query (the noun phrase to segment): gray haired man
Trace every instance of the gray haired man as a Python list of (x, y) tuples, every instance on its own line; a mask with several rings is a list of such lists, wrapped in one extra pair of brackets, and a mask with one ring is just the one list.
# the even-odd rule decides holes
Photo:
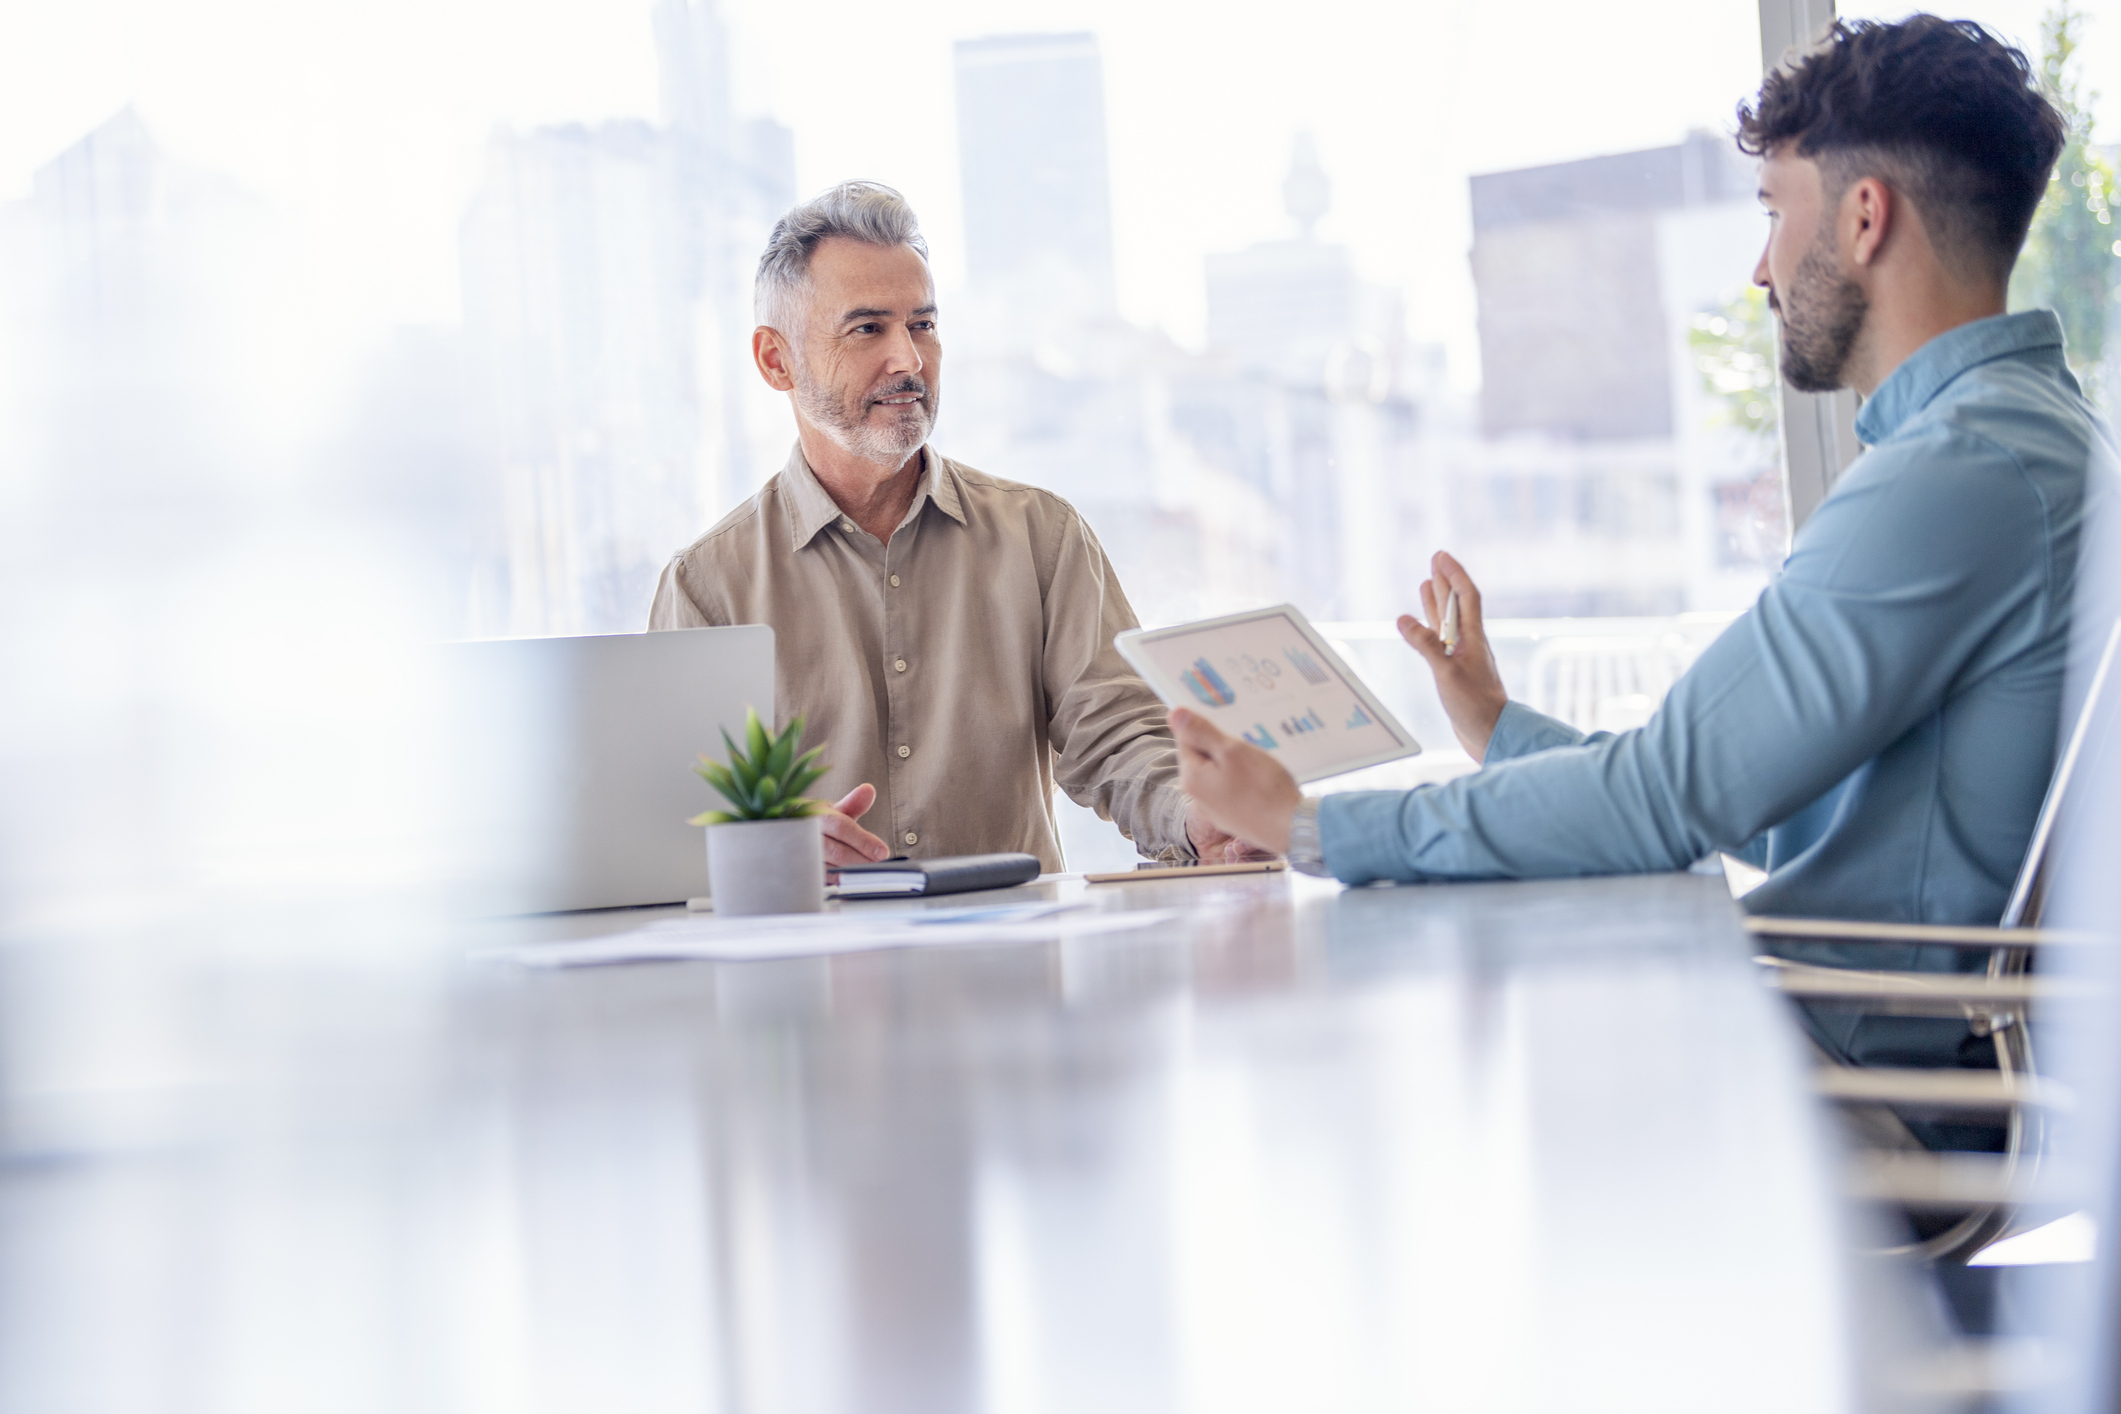
[(799, 436), (788, 463), (758, 493), (670, 561), (650, 610), (650, 629), (764, 622), (777, 631), (777, 700), (782, 716), (806, 715), (809, 741), (827, 743), (825, 793), (844, 794), (825, 823), (828, 865), (910, 856), (1022, 850), (1056, 871), (1062, 864), (1050, 807), (1054, 784), (1120, 825), (1143, 853), (1168, 857), (1242, 855), (1246, 848), (1188, 810), (1162, 705), (1111, 648), (1114, 635), (1137, 621), (1099, 544), (1074, 508), (1053, 493), (983, 474), (928, 449), (940, 391), (941, 341), (926, 247), (913, 212), (893, 189), (852, 181), (788, 212), (776, 226), (758, 269), (752, 355), (763, 379), (789, 396)]

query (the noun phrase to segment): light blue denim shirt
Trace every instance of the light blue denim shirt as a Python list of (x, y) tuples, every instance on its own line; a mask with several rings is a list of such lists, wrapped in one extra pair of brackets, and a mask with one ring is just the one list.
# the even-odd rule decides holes
[[(2111, 440), (2065, 366), (2059, 321), (2042, 310), (1981, 320), (1936, 337), (1892, 373), (1863, 408), (1856, 430), (1867, 447), (1799, 533), (1780, 575), (1686, 673), (1643, 729), (1591, 737), (1513, 703), (1502, 712), (1479, 773), (1417, 791), (1329, 795), (1318, 810), (1324, 864), (1342, 881), (1495, 879), (1677, 870), (1718, 849), (1743, 854), (1771, 872), (1745, 906), (1769, 914), (1953, 923), (1996, 922), (2027, 844), (2050, 774), (2060, 719), (2080, 529), (2093, 465), (2110, 466)], [(1910, 964), (1952, 966), (1945, 953)]]

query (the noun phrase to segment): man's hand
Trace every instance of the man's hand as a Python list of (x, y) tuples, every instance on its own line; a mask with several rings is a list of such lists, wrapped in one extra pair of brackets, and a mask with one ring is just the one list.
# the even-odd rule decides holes
[(886, 859), (890, 854), (889, 846), (880, 838), (861, 828), (856, 821), (873, 806), (876, 796), (874, 785), (865, 783), (858, 786), (828, 810), (820, 813), (826, 868), (830, 870), (846, 865), (876, 862)]
[(1198, 861), (1203, 864), (1235, 863), (1272, 858), (1273, 852), (1250, 845), (1217, 826), (1203, 814), (1198, 803), (1189, 801), (1186, 820), (1186, 832)]
[[(1426, 625), (1410, 614), (1397, 619), (1398, 631), (1431, 668), (1441, 700), (1460, 744), (1476, 762), (1484, 759), (1493, 729), (1508, 699), (1485, 633), (1479, 590), (1459, 562), (1441, 550), (1432, 557), (1432, 577), (1419, 587)], [(1447, 597), (1456, 592), (1457, 639), (1448, 654), (1440, 636)]]
[(1276, 856), (1286, 851), (1292, 820), (1302, 795), (1292, 776), (1263, 750), (1225, 734), (1207, 720), (1185, 708), (1174, 708), (1168, 717), (1178, 746), (1181, 786), (1199, 814), (1227, 836)]

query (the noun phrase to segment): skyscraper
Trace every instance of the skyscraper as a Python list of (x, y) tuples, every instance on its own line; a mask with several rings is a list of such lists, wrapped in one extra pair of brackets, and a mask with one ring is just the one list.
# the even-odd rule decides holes
[(1476, 175), (1469, 180), (1474, 236), (1471, 260), (1477, 294), (1482, 365), (1482, 426), (1490, 436), (1533, 430), (1585, 441), (1668, 436), (1674, 430), (1669, 338), (1660, 269), (1659, 218), (1671, 212), (1716, 205), (1750, 207), (1756, 184), (1749, 166), (1721, 137), (1697, 132), (1678, 145), (1515, 171)]
[(1235, 363), (1236, 375), (1196, 381), (1174, 408), (1193, 427), (1220, 431), (1218, 452), (1272, 501), (1282, 519), (1284, 587), (1315, 613), (1352, 616), (1388, 613), (1400, 601), (1393, 568), (1404, 532), (1396, 470), (1412, 428), (1413, 408), (1398, 385), (1404, 342), (1404, 315), (1395, 294), (1362, 281), (1347, 247), (1317, 239), (1316, 226), (1330, 208), (1332, 187), (1311, 137), (1298, 133), (1282, 191), (1295, 236), (1205, 258), (1207, 333), (1212, 356)]
[(1675, 145), (1469, 178), (1474, 238), (1470, 258), (1477, 300), (1482, 377), (1478, 441), (1464, 449), (1451, 499), (1456, 538), (1492, 565), (1489, 612), (1514, 616), (1654, 614), (1742, 605), (1759, 592), (1760, 564), (1716, 551), (1729, 536), (1715, 527), (1749, 516), (1763, 465), (1755, 448), (1719, 422), (1688, 339), (1692, 322), (1743, 289), (1757, 257), (1761, 228), (1751, 167), (1724, 138), (1696, 131)]
[(1082, 34), (1002, 36), (958, 42), (955, 47), (957, 110), (968, 268), (974, 290), (991, 297), (1086, 313), (1108, 313), (1115, 304), (1113, 244), (1101, 60), (1095, 36)]
[(488, 444), (503, 508), (487, 536), (491, 568), (476, 629), (487, 632), (610, 632), (639, 628), (661, 564), (755, 482), (761, 469), (742, 412), (749, 369), (750, 271), (772, 222), (793, 201), (793, 150), (789, 131), (768, 119), (738, 120), (729, 105), (727, 34), (713, 0), (661, 0), (654, 13), (666, 121), (553, 126), (495, 137), (484, 182), (462, 227), (465, 328), (483, 389)]
[(229, 401), (232, 390), (284, 387), (285, 347), (271, 336), (289, 301), (290, 242), (278, 211), (224, 176), (176, 161), (157, 144), (137, 114), (127, 107), (36, 170), (28, 199), (0, 205), (0, 339), (12, 348), (13, 388), (22, 398), (28, 474), (69, 495), (162, 496), (181, 485), (189, 495), (246, 473), (251, 439), (237, 433), (246, 413)]
[(491, 453), (499, 470), (499, 520), (490, 539), (499, 581), (484, 590), (488, 632), (611, 632), (638, 627), (660, 565), (712, 512), (718, 449), (703, 427), (703, 394), (713, 390), (699, 374), (700, 289), (673, 150), (648, 123), (555, 126), (493, 140), (484, 183), (463, 225), (465, 326), (480, 374)]
[(1237, 252), (1208, 254), (1205, 265), (1207, 329), (1209, 347), (1234, 354), (1243, 365), (1318, 385), (1328, 364), (1342, 347), (1363, 336), (1390, 335), (1398, 313), (1365, 309), (1366, 295), (1346, 246), (1318, 241), (1314, 228), (1330, 206), (1330, 185), (1310, 136), (1297, 135), (1290, 170), (1284, 182), (1284, 205), (1299, 233), (1295, 239), (1261, 242)]

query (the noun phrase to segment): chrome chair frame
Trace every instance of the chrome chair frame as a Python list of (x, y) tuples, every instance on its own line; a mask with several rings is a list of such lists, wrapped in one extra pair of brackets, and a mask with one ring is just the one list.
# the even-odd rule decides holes
[[(1815, 1091), (1833, 1103), (1941, 1113), (1991, 1113), (2005, 1116), (2005, 1149), (1978, 1184), (1945, 1180), (1946, 1166), (1972, 1156), (1908, 1155), (1895, 1159), (1895, 1187), (1911, 1196), (1961, 1193), (1970, 1198), (1959, 1221), (1930, 1236), (1887, 1250), (1930, 1262), (1969, 1255), (2007, 1232), (2020, 1205), (2033, 1197), (2044, 1152), (2046, 1115), (2069, 1104), (2070, 1096), (2038, 1077), (2030, 1022), (2034, 1008), (2093, 998), (2096, 988), (2031, 975), (2038, 950), (2101, 944), (2102, 938), (2039, 928), (2052, 883), (2056, 839), (2093, 735), (2110, 735), (2103, 711), (2121, 638), (2121, 620), (2111, 626), (2072, 730), (2056, 767), (2003, 917), (1995, 928), (1754, 917), (1747, 920), (1748, 933), (1763, 940), (1941, 947), (1988, 952), (1983, 974), (1867, 971), (1801, 964), (1770, 956), (1758, 957), (1772, 986), (1797, 1002), (1848, 1002), (1883, 1014), (1964, 1017), (1976, 1036), (1988, 1036), (1995, 1049), (1997, 1072), (1910, 1071), (1823, 1065), (1815, 1078)], [(1903, 1203), (1905, 1207), (1959, 1212), (1953, 1201)]]

